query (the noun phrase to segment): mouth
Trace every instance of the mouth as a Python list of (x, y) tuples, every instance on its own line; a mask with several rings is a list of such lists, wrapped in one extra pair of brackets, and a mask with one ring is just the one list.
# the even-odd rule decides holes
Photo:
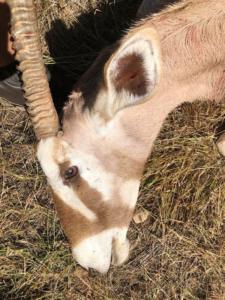
[(111, 264), (116, 266), (120, 265), (126, 261), (129, 255), (129, 242), (125, 235), (117, 231), (110, 229), (112, 230), (106, 230), (98, 234), (85, 239), (79, 243), (79, 244), (72, 248), (73, 257), (81, 266), (87, 270), (94, 269), (102, 274), (106, 274), (109, 269)]

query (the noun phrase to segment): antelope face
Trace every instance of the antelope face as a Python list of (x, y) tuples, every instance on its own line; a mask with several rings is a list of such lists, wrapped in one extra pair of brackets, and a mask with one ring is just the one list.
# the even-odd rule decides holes
[(126, 156), (126, 153), (120, 153), (113, 149), (109, 143), (105, 142), (103, 137), (97, 135), (92, 137), (89, 132), (85, 138), (85, 130), (83, 135), (80, 132), (80, 141), (79, 145), (70, 145), (63, 139), (51, 138), (41, 141), (38, 148), (38, 157), (53, 191), (55, 205), (62, 225), (71, 245), (74, 258), (85, 268), (93, 268), (103, 273), (107, 271), (110, 265), (111, 257), (114, 264), (120, 264), (127, 259), (129, 250), (129, 244), (126, 235), (134, 207), (137, 199), (139, 184), (142, 168), (142, 161), (136, 161), (131, 157)]
[(65, 232), (70, 242), (75, 260), (86, 269), (93, 268), (102, 273), (107, 272), (111, 262), (115, 264), (121, 264), (128, 258), (129, 250), (129, 243), (126, 237), (127, 231), (137, 199), (140, 180), (145, 162), (148, 154), (145, 143), (141, 138), (136, 124), (132, 122), (134, 110), (138, 112), (138, 107), (128, 107), (144, 101), (152, 94), (155, 89), (159, 72), (158, 68), (159, 60), (157, 40), (153, 31), (148, 29), (134, 34), (126, 39), (110, 54), (111, 50), (107, 51), (101, 55), (90, 69), (79, 81), (64, 110), (63, 129), (63, 135), (41, 140), (38, 146), (38, 158), (52, 188), (57, 211)]

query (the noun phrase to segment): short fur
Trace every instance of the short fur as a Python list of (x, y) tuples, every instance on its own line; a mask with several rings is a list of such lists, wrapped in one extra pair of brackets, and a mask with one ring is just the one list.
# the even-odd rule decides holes
[[(90, 161), (90, 166), (82, 166), (85, 173), (89, 167), (96, 179), (104, 182), (107, 171), (113, 179), (110, 187), (105, 187), (113, 190), (111, 198), (103, 201), (103, 194), (101, 190), (96, 190), (81, 176), (74, 179), (71, 183), (71, 187), (86, 206), (97, 215), (97, 221), (91, 221), (69, 207), (59, 196), (55, 195), (56, 208), (66, 233), (72, 245), (76, 244), (87, 237), (115, 226), (128, 227), (134, 207), (131, 193), (125, 191), (121, 192), (121, 187), (126, 187), (126, 182), (133, 178), (140, 181), (145, 162), (163, 123), (168, 114), (176, 107), (185, 101), (204, 100), (212, 100), (221, 101), (225, 96), (225, 0), (185, 0), (164, 10), (157, 14), (142, 20), (135, 26), (114, 46), (105, 50), (77, 84), (64, 110), (63, 129), (64, 133), (60, 139), (64, 140), (73, 150), (75, 160), (84, 161)], [(151, 66), (157, 70), (155, 80), (154, 89), (147, 89), (146, 72), (149, 72), (138, 53), (126, 55), (119, 60), (118, 67), (113, 84), (115, 89), (114, 94), (110, 91), (108, 71), (112, 63), (116, 61), (123, 46), (136, 36), (144, 41), (149, 41), (153, 50)], [(65, 159), (61, 163), (60, 169), (64, 168), (62, 164), (70, 164), (75, 163), (65, 155)], [(142, 98), (133, 98), (136, 91), (144, 98), (145, 104)], [(136, 101), (131, 107), (130, 97)], [(94, 159), (87, 160), (87, 155), (91, 155)], [(120, 89), (129, 91), (121, 94)], [(98, 173), (98, 165), (103, 170)], [(142, 88), (136, 89), (140, 83)], [(127, 82), (130, 78), (135, 81)], [(132, 201), (132, 207), (128, 204)]]

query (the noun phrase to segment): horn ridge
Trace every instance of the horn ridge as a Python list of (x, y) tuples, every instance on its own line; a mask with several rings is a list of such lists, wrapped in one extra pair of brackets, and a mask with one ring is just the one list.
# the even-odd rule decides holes
[(33, 0), (6, 0), (11, 10), (11, 15), (12, 29), (15, 40), (16, 58), (19, 62), (18, 69), (22, 72), (23, 88), (25, 93), (26, 103), (33, 125), (36, 136), (38, 140), (52, 136), (54, 136), (58, 133), (59, 127), (59, 122), (58, 117), (51, 95), (46, 72), (42, 58), (40, 42), (37, 23), (36, 13)]

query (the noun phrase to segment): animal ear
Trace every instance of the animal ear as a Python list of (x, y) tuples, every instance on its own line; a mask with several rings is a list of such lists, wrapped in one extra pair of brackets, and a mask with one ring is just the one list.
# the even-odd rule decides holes
[(106, 79), (109, 96), (107, 105), (109, 105), (108, 112), (112, 115), (119, 110), (127, 106), (138, 104), (147, 100), (148, 97), (152, 94), (159, 79), (160, 63), (160, 53), (158, 39), (156, 32), (152, 29), (146, 29), (136, 33), (130, 37), (126, 38), (125, 42), (123, 42), (119, 48), (111, 57), (105, 68)]

